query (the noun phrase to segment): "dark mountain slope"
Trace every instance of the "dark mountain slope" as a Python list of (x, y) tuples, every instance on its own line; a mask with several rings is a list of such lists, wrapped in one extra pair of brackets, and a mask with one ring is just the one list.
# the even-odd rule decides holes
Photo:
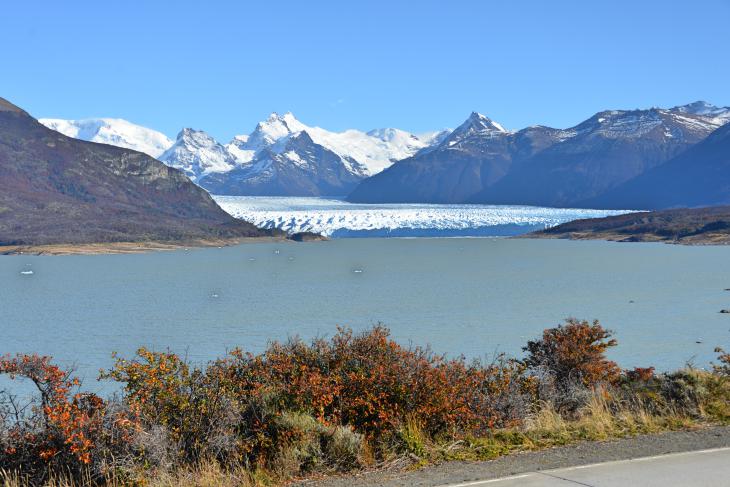
[(667, 161), (702, 140), (718, 126), (699, 116), (658, 109), (601, 112), (577, 126), (567, 131), (571, 136), (539, 153), (512, 166), (510, 173), (494, 185), (472, 198), (472, 202), (499, 204), (522, 204), (559, 207), (583, 205), (583, 201), (597, 196)]
[(578, 206), (666, 162), (701, 141), (730, 118), (730, 110), (700, 102), (670, 109), (624, 110), (603, 111), (574, 127), (565, 130), (536, 126), (510, 133), (484, 116), (475, 113), (442, 142), (394, 165), (381, 173), (360, 183), (347, 199), (357, 202), (428, 202), (451, 203), (518, 204), (561, 207)]
[(470, 117), (437, 146), (422, 151), (411, 157), (398, 162), (384, 171), (363, 181), (348, 197), (348, 201), (368, 203), (395, 202), (462, 203), (495, 183), (505, 176), (513, 163), (553, 144), (558, 140), (560, 131), (544, 127), (532, 127), (516, 133), (511, 133), (481, 114), (472, 113)]
[(72, 243), (228, 238), (264, 235), (268, 233), (250, 224), (236, 220), (220, 209), (205, 191), (195, 185), (181, 173), (142, 153), (116, 147), (72, 139), (45, 127), (23, 110), (0, 98), (0, 245), (35, 245), (57, 243)]
[(730, 204), (730, 125), (724, 125), (709, 135), (706, 139), (664, 164), (630, 181), (599, 197), (584, 202), (585, 205), (610, 208), (656, 209), (660, 208), (705, 206)]

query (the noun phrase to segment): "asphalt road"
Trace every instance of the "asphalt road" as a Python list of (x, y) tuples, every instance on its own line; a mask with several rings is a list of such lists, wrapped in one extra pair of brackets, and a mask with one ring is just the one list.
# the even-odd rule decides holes
[(689, 487), (699, 486), (730, 487), (730, 426), (718, 426), (689, 431), (676, 431), (653, 435), (646, 435), (610, 441), (586, 442), (544, 450), (514, 454), (483, 462), (447, 462), (414, 471), (400, 468), (305, 480), (295, 485), (310, 487), (448, 487), (571, 486), (672, 487), (676, 486)]
[(730, 486), (730, 448), (713, 449), (672, 454), (573, 467), (535, 472), (530, 472), (503, 478), (442, 485), (441, 487), (571, 487), (579, 486), (602, 487), (624, 487), (628, 486), (655, 487), (723, 487)]

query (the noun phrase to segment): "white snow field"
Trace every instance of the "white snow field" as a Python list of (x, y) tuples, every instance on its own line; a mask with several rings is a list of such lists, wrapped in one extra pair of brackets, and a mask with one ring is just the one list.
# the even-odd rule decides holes
[(267, 228), (276, 228), (291, 232), (311, 231), (331, 237), (424, 237), (447, 236), (510, 236), (548, 227), (576, 219), (608, 216), (630, 212), (626, 211), (551, 208), (523, 206), (406, 204), (354, 204), (335, 199), (300, 197), (213, 196), (220, 206), (233, 216)]
[(110, 118), (93, 118), (77, 120), (72, 120), (41, 118), (39, 122), (51, 129), (73, 138), (94, 142), (107, 144), (139, 151), (156, 158), (172, 146), (174, 142), (161, 132), (138, 125), (122, 119)]

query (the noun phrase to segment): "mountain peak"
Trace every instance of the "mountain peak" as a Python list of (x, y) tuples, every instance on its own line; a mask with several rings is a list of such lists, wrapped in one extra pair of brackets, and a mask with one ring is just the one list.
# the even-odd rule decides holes
[(490, 131), (501, 132), (506, 133), (507, 132), (499, 123), (495, 122), (488, 117), (475, 111), (470, 114), (470, 115), (466, 122), (471, 125), (474, 129), (481, 131)]
[(294, 115), (290, 112), (280, 114), (276, 112), (272, 112), (266, 120), (259, 123), (251, 137), (255, 141), (260, 140), (268, 144), (272, 143), (280, 138), (305, 129), (307, 127), (296, 119)]
[(181, 130), (177, 135), (176, 139), (185, 141), (198, 140), (214, 140), (211, 136), (204, 131), (186, 127)]
[(228, 151), (210, 135), (204, 131), (190, 128), (184, 128), (177, 134), (177, 141), (158, 158), (168, 165), (181, 170), (192, 179), (196, 181), (209, 173), (230, 171), (234, 166), (236, 161)]
[(693, 115), (710, 116), (710, 117), (725, 114), (730, 112), (730, 107), (718, 107), (705, 101), (700, 100), (688, 104), (674, 107), (669, 110), (670, 111)]
[(490, 138), (510, 134), (498, 123), (493, 121), (484, 115), (473, 111), (467, 119), (444, 139), (442, 143), (446, 143), (450, 147), (456, 145), (463, 140), (477, 134)]

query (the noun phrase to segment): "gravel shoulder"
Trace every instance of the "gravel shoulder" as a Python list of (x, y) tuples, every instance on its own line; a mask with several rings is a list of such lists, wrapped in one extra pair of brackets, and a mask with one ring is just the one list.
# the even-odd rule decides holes
[(355, 487), (376, 485), (385, 487), (428, 486), (432, 487), (463, 482), (492, 479), (529, 472), (651, 456), (688, 451), (726, 447), (730, 447), (730, 426), (717, 426), (691, 431), (680, 431), (601, 442), (582, 442), (568, 446), (539, 451), (514, 454), (483, 462), (449, 462), (410, 472), (377, 471), (348, 476), (335, 477), (319, 480), (311, 480), (299, 482), (293, 485), (324, 487)]

